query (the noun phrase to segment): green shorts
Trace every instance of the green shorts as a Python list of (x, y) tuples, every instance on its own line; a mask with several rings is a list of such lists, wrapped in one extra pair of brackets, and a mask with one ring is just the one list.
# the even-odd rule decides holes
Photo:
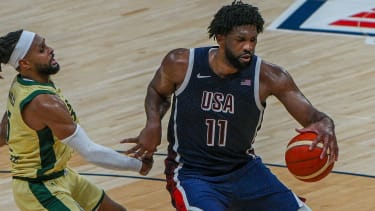
[(57, 178), (44, 181), (34, 182), (17, 179), (13, 179), (12, 185), (14, 197), (14, 199), (18, 207), (22, 210), (53, 210), (64, 211), (95, 210), (100, 204), (104, 195), (104, 191), (70, 168), (67, 168), (64, 175)]

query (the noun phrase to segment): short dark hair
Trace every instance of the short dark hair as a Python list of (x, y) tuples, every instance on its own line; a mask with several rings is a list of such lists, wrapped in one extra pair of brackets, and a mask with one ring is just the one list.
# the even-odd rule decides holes
[(259, 33), (263, 32), (264, 21), (257, 7), (244, 3), (240, 0), (234, 0), (231, 5), (227, 5), (222, 7), (215, 15), (208, 28), (209, 38), (215, 37), (215, 35), (226, 35), (232, 31), (234, 27), (248, 25), (252, 25), (256, 26), (257, 32)]
[(11, 32), (10, 32), (6, 35), (2, 37), (0, 37), (0, 71), (1, 69), (1, 63), (6, 64), (7, 64), (14, 49), (23, 31), (23, 29), (15, 31)]

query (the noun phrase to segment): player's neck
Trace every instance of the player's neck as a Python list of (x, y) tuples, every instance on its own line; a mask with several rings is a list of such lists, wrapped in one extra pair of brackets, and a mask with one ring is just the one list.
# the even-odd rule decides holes
[(22, 73), (20, 74), (21, 76), (24, 80), (33, 81), (40, 83), (48, 83), (50, 81), (50, 77), (48, 76), (44, 76), (36, 75), (38, 76), (32, 75), (22, 74)]
[(214, 73), (220, 77), (221, 78), (225, 78), (238, 72), (238, 69), (237, 69), (231, 65), (227, 59), (226, 60), (225, 54), (218, 49), (211, 49), (209, 53), (209, 64)]

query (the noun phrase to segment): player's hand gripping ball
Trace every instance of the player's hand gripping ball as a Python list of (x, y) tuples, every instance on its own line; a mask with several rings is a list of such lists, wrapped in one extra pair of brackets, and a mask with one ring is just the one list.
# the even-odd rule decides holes
[(298, 179), (307, 182), (313, 182), (321, 180), (329, 174), (334, 166), (334, 162), (330, 163), (329, 162), (328, 156), (327, 156), (320, 160), (320, 156), (323, 150), (323, 144), (319, 143), (314, 149), (310, 151), (309, 148), (313, 141), (317, 136), (317, 134), (312, 132), (306, 132), (297, 135), (291, 139), (287, 146), (285, 154), (285, 159), (287, 167), (291, 174), (295, 176)]

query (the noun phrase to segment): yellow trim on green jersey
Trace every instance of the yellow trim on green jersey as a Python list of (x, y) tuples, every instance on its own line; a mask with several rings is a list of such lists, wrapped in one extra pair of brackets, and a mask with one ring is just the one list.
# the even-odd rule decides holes
[(63, 144), (53, 135), (51, 130), (47, 127), (39, 131), (32, 130), (23, 120), (21, 113), (25, 106), (33, 100), (37, 96), (41, 94), (50, 94), (59, 97), (65, 104), (75, 122), (78, 122), (76, 114), (71, 106), (61, 93), (60, 89), (56, 88), (52, 81), (48, 83), (40, 83), (23, 78), (18, 74), (13, 81), (9, 93), (7, 111), (9, 124), (7, 141), (9, 146), (12, 175), (17, 178), (43, 179), (53, 174), (63, 171), (66, 166), (68, 161), (71, 157), (73, 150), (69, 147)]

